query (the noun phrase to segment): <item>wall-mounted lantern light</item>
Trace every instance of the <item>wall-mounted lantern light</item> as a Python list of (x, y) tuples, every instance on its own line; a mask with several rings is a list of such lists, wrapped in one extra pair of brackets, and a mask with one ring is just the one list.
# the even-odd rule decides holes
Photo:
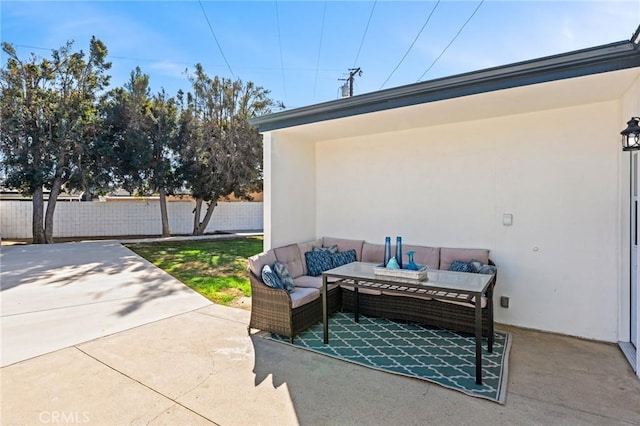
[(624, 151), (640, 150), (640, 117), (632, 117), (627, 123), (627, 128), (620, 132), (622, 136), (622, 146)]

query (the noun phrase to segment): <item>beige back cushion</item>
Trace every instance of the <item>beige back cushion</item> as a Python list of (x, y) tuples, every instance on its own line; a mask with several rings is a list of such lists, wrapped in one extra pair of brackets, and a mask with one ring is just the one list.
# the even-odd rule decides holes
[[(415, 251), (414, 258), (414, 262), (419, 265), (423, 266), (427, 265), (431, 269), (438, 269), (440, 265), (440, 247), (430, 247), (411, 245), (403, 245), (403, 264), (408, 264), (408, 258), (407, 253), (410, 251)], [(392, 256), (396, 252), (392, 252)]]
[(260, 278), (263, 266), (269, 264), (267, 265), (272, 265), (276, 260), (275, 254), (273, 250), (268, 250), (268, 251), (260, 253), (249, 258), (248, 261), (249, 268), (253, 274)]
[(361, 262), (365, 262), (382, 264), (384, 259), (384, 244), (373, 244), (366, 242), (363, 245)]
[[(402, 257), (403, 264), (409, 263), (407, 253), (410, 251), (415, 251), (414, 258), (414, 262), (419, 265), (423, 266), (427, 265), (432, 269), (438, 269), (440, 264), (440, 248), (436, 247), (429, 247), (403, 244)], [(363, 246), (362, 257), (362, 261), (382, 264), (384, 259), (384, 244), (373, 244), (365, 242)], [(395, 257), (395, 244), (391, 244), (391, 256)]]
[(298, 245), (299, 244), (292, 244), (286, 246), (273, 249), (274, 250), (276, 259), (286, 265), (287, 268), (292, 278), (296, 278), (304, 274), (304, 270), (303, 263)]
[(440, 270), (448, 270), (452, 262), (456, 260), (466, 262), (473, 260), (479, 261), (485, 264), (487, 264), (489, 260), (489, 250), (485, 249), (471, 249), (449, 248), (440, 248)]
[(336, 244), (339, 252), (342, 252), (354, 249), (356, 253), (356, 260), (360, 261), (362, 257), (362, 252), (363, 248), (364, 240), (355, 240), (327, 237), (322, 238), (322, 245), (325, 247), (330, 247)]

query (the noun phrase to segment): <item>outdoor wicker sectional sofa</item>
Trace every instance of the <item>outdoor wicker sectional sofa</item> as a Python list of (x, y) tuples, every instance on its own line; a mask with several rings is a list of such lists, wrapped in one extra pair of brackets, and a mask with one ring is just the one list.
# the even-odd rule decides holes
[[(322, 320), (322, 276), (309, 276), (304, 254), (316, 248), (337, 246), (338, 253), (354, 250), (357, 261), (376, 263), (381, 263), (384, 255), (384, 245), (371, 243), (361, 240), (324, 237), (317, 240), (275, 248), (251, 257), (247, 262), (252, 292), (251, 320), (247, 330), (257, 329), (289, 337), (292, 342), (297, 334)], [(468, 333), (474, 333), (474, 304), (414, 295), (387, 294), (381, 290), (359, 289), (359, 313), (368, 316), (409, 321), (431, 326), (446, 328)], [(474, 261), (494, 265), (489, 258), (489, 250), (481, 249), (447, 248), (403, 245), (403, 252), (415, 251), (414, 260), (418, 265), (427, 265), (432, 269), (447, 270), (454, 261), (470, 262)], [(329, 314), (339, 311), (353, 312), (355, 304), (355, 293), (350, 286), (330, 282), (328, 286), (328, 308)], [(276, 261), (284, 264), (295, 282), (295, 290), (291, 293), (284, 289), (272, 288), (264, 283), (261, 276), (264, 265), (273, 265)], [(489, 309), (488, 298), (482, 297), (483, 335), (488, 335), (489, 318), (493, 316)], [(487, 295), (491, 298), (495, 282), (494, 278)]]

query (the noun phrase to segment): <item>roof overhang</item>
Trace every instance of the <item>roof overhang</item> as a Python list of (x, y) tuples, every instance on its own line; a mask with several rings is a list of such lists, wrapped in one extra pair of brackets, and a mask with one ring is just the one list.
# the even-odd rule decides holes
[[(582, 86), (590, 92), (589, 85), (579, 84), (590, 78), (579, 78), (605, 74), (614, 72), (617, 76), (625, 74), (628, 80), (638, 75), (638, 70), (631, 70), (628, 74), (619, 71), (640, 68), (640, 45), (635, 34), (631, 41), (625, 41), (498, 67), (413, 84), (271, 114), (251, 119), (250, 123), (258, 128), (261, 133), (272, 131), (366, 114), (428, 104), (461, 98), (509, 89), (519, 88), (571, 79), (576, 79), (570, 92), (579, 96), (576, 92)], [(603, 81), (608, 80), (616, 86), (622, 85), (619, 78), (611, 74), (611, 78), (601, 76)], [(594, 101), (599, 100), (592, 96), (588, 96)], [(610, 91), (614, 88), (610, 86), (606, 88)]]

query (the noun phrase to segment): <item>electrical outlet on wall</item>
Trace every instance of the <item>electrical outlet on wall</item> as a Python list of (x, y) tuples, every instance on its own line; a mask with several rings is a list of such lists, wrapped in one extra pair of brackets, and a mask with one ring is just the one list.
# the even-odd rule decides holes
[(509, 297), (505, 296), (501, 296), (500, 299), (500, 306), (504, 308), (508, 308), (509, 306)]

